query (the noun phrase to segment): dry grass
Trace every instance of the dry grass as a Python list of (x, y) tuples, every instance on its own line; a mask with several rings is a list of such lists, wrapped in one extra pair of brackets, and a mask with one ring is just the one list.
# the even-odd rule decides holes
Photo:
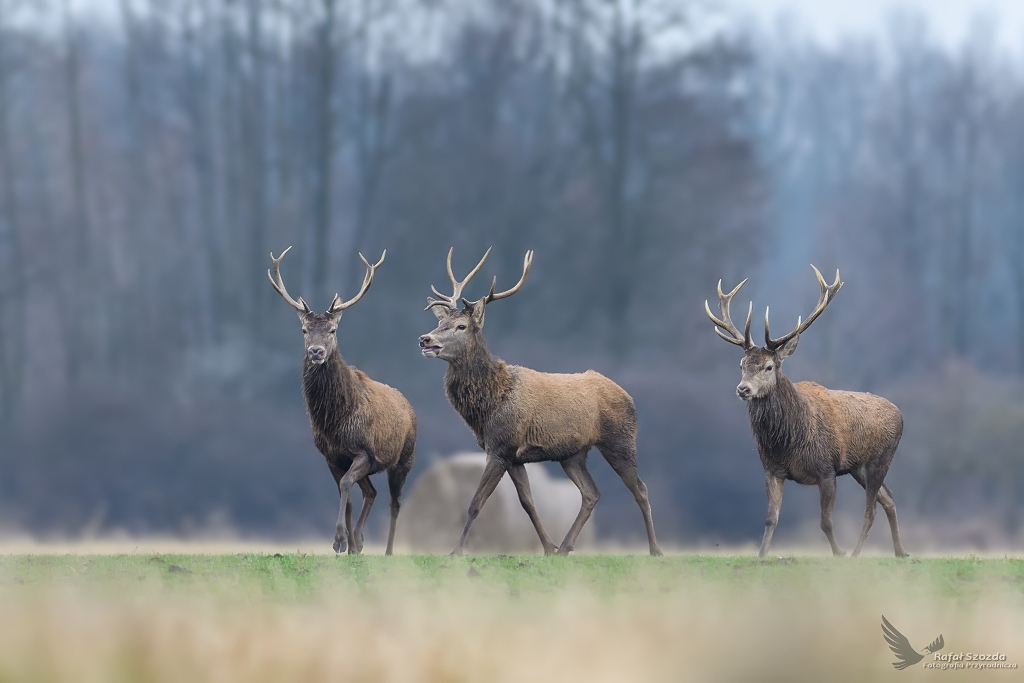
[(36, 556), (0, 557), (0, 681), (208, 681), (212, 682), (319, 681), (780, 681), (967, 680), (1017, 680), (1020, 671), (894, 671), (878, 625), (883, 612), (919, 649), (943, 632), (948, 652), (1002, 652), (1024, 667), (1024, 562), (1016, 560), (925, 561), (801, 559), (761, 563), (753, 558), (686, 556), (667, 557), (498, 558), (264, 556)]

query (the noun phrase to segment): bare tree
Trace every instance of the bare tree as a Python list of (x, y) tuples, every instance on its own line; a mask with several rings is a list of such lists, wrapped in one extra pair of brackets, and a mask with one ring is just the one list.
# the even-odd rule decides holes
[(2, 214), (3, 227), (0, 237), (3, 241), (7, 258), (4, 276), (0, 281), (0, 314), (4, 322), (0, 342), (0, 419), (9, 425), (22, 399), (26, 350), (26, 299), (28, 288), (21, 209), (13, 145), (14, 132), (12, 119), (17, 98), (13, 81), (17, 72), (16, 58), (11, 47), (9, 21), (21, 7), (21, 0), (0, 0), (0, 168), (3, 209)]
[(312, 167), (312, 210), (311, 251), (313, 258), (311, 273), (313, 287), (317, 289), (327, 288), (328, 264), (333, 218), (334, 163), (337, 146), (336, 96), (338, 63), (341, 58), (340, 31), (337, 0), (321, 0), (321, 7), (314, 33), (313, 55), (314, 59), (312, 137), (313, 162)]
[(638, 93), (645, 61), (650, 59), (660, 34), (678, 30), (683, 21), (684, 10), (680, 3), (655, 0), (612, 0), (602, 3), (568, 0), (565, 21), (572, 67), (568, 89), (568, 96), (577, 117), (590, 168), (601, 200), (603, 236), (607, 246), (601, 277), (597, 281), (609, 316), (608, 335), (614, 356), (621, 362), (628, 356), (630, 345), (628, 314), (635, 285), (642, 228), (633, 200), (639, 181), (637, 153), (638, 137), (644, 135), (636, 126)]
[(69, 147), (68, 153), (72, 184), (71, 222), (73, 255), (70, 276), (67, 281), (66, 301), (71, 302), (66, 318), (68, 376), (72, 384), (79, 382), (90, 355), (97, 350), (93, 304), (89, 291), (81, 289), (80, 284), (92, 278), (92, 240), (86, 180), (87, 173), (84, 147), (81, 94), (82, 47), (76, 24), (69, 7), (69, 0), (63, 0), (64, 78)]

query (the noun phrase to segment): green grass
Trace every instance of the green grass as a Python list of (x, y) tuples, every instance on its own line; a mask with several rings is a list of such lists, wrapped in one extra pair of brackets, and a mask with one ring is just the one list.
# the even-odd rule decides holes
[(151, 591), (155, 588), (187, 593), (293, 599), (315, 596), (328, 589), (356, 590), (367, 596), (399, 589), (438, 592), (483, 588), (515, 595), (543, 594), (565, 589), (582, 590), (604, 597), (620, 595), (655, 595), (701, 584), (711, 590), (741, 591), (745, 589), (771, 587), (796, 590), (802, 587), (838, 582), (870, 588), (880, 582), (904, 580), (915, 597), (935, 596), (969, 598), (991, 591), (1024, 598), (1024, 559), (936, 558), (919, 559), (873, 558), (790, 558), (763, 560), (748, 556), (683, 555), (666, 557), (589, 555), (562, 557), (487, 555), (463, 557), (432, 555), (386, 557), (374, 555), (332, 557), (323, 555), (254, 553), (234, 555), (166, 554), (158, 555), (0, 555), (0, 584), (6, 592), (29, 592), (58, 585), (119, 594)]
[[(660, 558), (621, 555), (539, 556), (346, 556), (245, 553), (241, 554), (79, 555), (0, 555), (0, 681), (175, 683), (255, 683), (351, 681), (470, 683), (668, 681), (829, 681), (833, 683), (930, 680), (977, 681), (978, 671), (895, 670), (879, 625), (883, 613), (920, 649), (942, 632), (949, 652), (1001, 652), (1024, 668), (1024, 559), (791, 557), (760, 560), (751, 556), (677, 555)], [(1018, 671), (985, 672), (986, 680), (1012, 680)]]

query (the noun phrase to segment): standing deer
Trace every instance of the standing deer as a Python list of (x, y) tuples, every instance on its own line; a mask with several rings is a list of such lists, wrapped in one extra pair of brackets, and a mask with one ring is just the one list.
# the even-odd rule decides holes
[[(337, 293), (325, 314), (314, 313), (302, 298), (295, 300), (287, 292), (280, 273), (280, 262), (291, 247), (275, 258), (271, 252), (272, 270), (268, 270), (268, 276), (275, 290), (298, 311), (304, 337), (306, 353), (303, 362), (303, 393), (316, 447), (324, 455), (340, 493), (340, 507), (333, 548), (337, 553), (360, 554), (363, 546), (363, 528), (377, 492), (368, 476), (387, 470), (391, 502), (391, 519), (386, 554), (392, 554), (402, 488), (415, 459), (416, 415), (406, 398), (394, 388), (372, 380), (361, 371), (345, 364), (339, 352), (336, 331), (343, 311), (360, 300), (370, 287), (376, 269), (384, 260), (385, 251), (378, 263), (372, 265), (360, 254), (366, 270), (362, 286), (354, 298), (344, 302)], [(350, 492), (353, 484), (358, 484), (363, 494), (361, 513), (353, 528)]]
[[(619, 385), (591, 370), (581, 374), (551, 374), (508, 364), (490, 354), (482, 333), (486, 305), (513, 295), (520, 290), (531, 268), (533, 251), (526, 252), (521, 280), (508, 291), (495, 293), (496, 277), (487, 295), (474, 302), (462, 299), (464, 309), (457, 308), (463, 288), (482, 266), (490, 252), (489, 248), (475, 268), (460, 282), (456, 280), (451, 267), (452, 249), (447, 256), (447, 271), (455, 292), (449, 297), (432, 288), (439, 300), (428, 297), (428, 307), (440, 321), (436, 329), (418, 339), (424, 357), (445, 359), (449, 365), (445, 375), (445, 390), (448, 400), (473, 431), (487, 458), (481, 481), (469, 507), (468, 517), (458, 545), (451, 554), (462, 554), (471, 525), (504, 474), (509, 473), (520, 499), (539, 536), (546, 556), (557, 552), (564, 556), (573, 550), (578, 535), (590, 516), (601, 494), (586, 467), (587, 452), (595, 446), (633, 494), (643, 514), (651, 555), (661, 555), (655, 535), (646, 485), (637, 474), (636, 447), (636, 411), (631, 397)], [(524, 463), (542, 461), (557, 461), (582, 494), (582, 507), (560, 546), (556, 550), (535, 509)]]
[(812, 264), (820, 289), (819, 302), (805, 322), (799, 319), (796, 328), (778, 339), (771, 338), (766, 308), (764, 348), (754, 345), (750, 334), (752, 302), (742, 335), (730, 319), (730, 303), (746, 279), (728, 294), (722, 293), (721, 280), (717, 286), (721, 319), (713, 315), (706, 300), (705, 308), (718, 336), (743, 348), (745, 354), (740, 364), (743, 376), (735, 392), (747, 405), (750, 422), (766, 477), (768, 511), (759, 556), (766, 556), (778, 520), (785, 480), (820, 488), (821, 525), (835, 556), (844, 555), (833, 535), (832, 518), (837, 476), (849, 474), (866, 490), (866, 508), (863, 526), (853, 557), (859, 555), (874, 519), (876, 502), (881, 504), (888, 518), (896, 556), (908, 556), (900, 540), (894, 496), (884, 481), (903, 432), (902, 413), (889, 400), (867, 393), (829, 390), (813, 382), (792, 383), (781, 370), (782, 362), (795, 352), (800, 336), (824, 310), (842, 286), (837, 269), (835, 281), (829, 286)]

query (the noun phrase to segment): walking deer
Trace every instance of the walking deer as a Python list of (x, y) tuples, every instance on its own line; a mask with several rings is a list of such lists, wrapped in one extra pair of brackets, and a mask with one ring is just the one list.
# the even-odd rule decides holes
[(713, 315), (706, 300), (705, 309), (719, 337), (743, 348), (742, 377), (735, 393), (747, 403), (749, 419), (766, 476), (768, 511), (759, 556), (767, 554), (778, 519), (785, 480), (819, 487), (821, 514), (820, 525), (837, 557), (844, 554), (833, 536), (832, 518), (837, 476), (849, 474), (866, 490), (866, 510), (862, 529), (853, 556), (859, 555), (874, 519), (876, 502), (881, 504), (888, 518), (896, 556), (908, 556), (900, 540), (894, 496), (884, 481), (903, 432), (903, 419), (899, 410), (889, 400), (867, 393), (830, 390), (813, 382), (792, 383), (782, 371), (781, 365), (796, 349), (800, 336), (824, 310), (842, 286), (837, 269), (835, 280), (830, 286), (812, 264), (820, 289), (819, 303), (805, 321), (798, 319), (796, 328), (776, 340), (771, 337), (767, 309), (765, 313), (765, 347), (757, 347), (751, 339), (752, 302), (742, 335), (730, 318), (730, 303), (746, 279), (725, 295), (718, 283), (720, 318)]
[[(636, 412), (632, 398), (619, 385), (591, 370), (578, 374), (552, 374), (507, 364), (490, 353), (482, 333), (486, 305), (513, 295), (521, 289), (531, 268), (533, 251), (526, 252), (521, 280), (511, 289), (496, 294), (496, 277), (488, 294), (474, 302), (461, 298), (464, 308), (457, 308), (463, 289), (481, 268), (491, 249), (461, 282), (456, 280), (451, 267), (452, 249), (448, 253), (447, 270), (454, 292), (449, 297), (432, 288), (438, 299), (428, 297), (428, 307), (440, 321), (436, 329), (418, 339), (424, 357), (442, 359), (449, 363), (445, 376), (445, 390), (448, 400), (469, 426), (488, 459), (480, 482), (469, 508), (468, 517), (457, 547), (452, 554), (462, 554), (471, 525), (506, 471), (510, 475), (522, 504), (537, 531), (546, 554), (567, 554), (573, 550), (578, 535), (590, 516), (601, 494), (586, 467), (587, 452), (595, 445), (634, 496), (643, 514), (651, 555), (661, 555), (655, 535), (647, 489), (637, 473), (636, 448)], [(543, 528), (535, 508), (524, 463), (544, 461), (557, 461), (582, 494), (582, 507), (558, 549)]]
[[(369, 476), (382, 471), (387, 472), (391, 501), (391, 519), (386, 554), (392, 554), (403, 485), (415, 459), (416, 415), (406, 398), (394, 388), (372, 380), (365, 373), (344, 363), (338, 347), (337, 328), (343, 311), (358, 302), (370, 287), (377, 267), (383, 262), (386, 250), (378, 262), (372, 265), (360, 254), (366, 270), (361, 288), (351, 300), (345, 302), (336, 294), (325, 314), (314, 313), (302, 298), (294, 299), (287, 292), (280, 273), (280, 263), (290, 247), (277, 258), (271, 252), (272, 268), (267, 274), (275, 290), (298, 311), (304, 336), (306, 353), (303, 362), (303, 396), (312, 427), (315, 445), (325, 458), (339, 490), (340, 506), (333, 548), (337, 553), (360, 554), (363, 546), (363, 528), (377, 492)], [(362, 509), (353, 528), (350, 492), (353, 484), (358, 484), (363, 494)]]

